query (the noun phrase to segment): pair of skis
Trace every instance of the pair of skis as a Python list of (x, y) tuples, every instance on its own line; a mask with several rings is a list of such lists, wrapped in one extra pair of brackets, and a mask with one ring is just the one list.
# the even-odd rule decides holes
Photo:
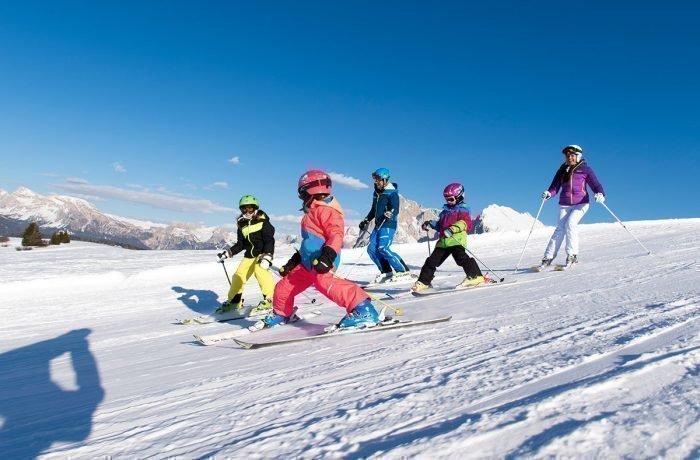
[(225, 322), (246, 319), (260, 319), (265, 317), (270, 310), (263, 310), (253, 311), (253, 307), (249, 307), (242, 309), (238, 309), (223, 313), (204, 315), (188, 318), (176, 318), (176, 321), (180, 324), (187, 325), (206, 324), (210, 324), (218, 322)]
[(531, 267), (531, 271), (535, 272), (552, 271), (565, 271), (569, 269), (575, 265), (575, 264), (561, 264), (545, 266), (539, 265)]
[[(444, 317), (426, 320), (405, 320), (388, 317), (383, 321), (372, 326), (352, 328), (341, 328), (336, 325), (300, 324), (287, 330), (287, 325), (274, 327), (254, 332), (247, 328), (211, 335), (194, 335), (195, 339), (203, 345), (210, 346), (232, 341), (243, 348), (248, 349), (260, 348), (332, 337), (349, 334), (375, 332), (417, 326), (427, 325), (442, 322), (449, 321), (452, 316)], [(288, 324), (304, 322), (320, 315), (321, 311), (312, 311), (298, 314), (295, 313), (293, 320)]]
[(257, 336), (251, 336), (252, 340), (245, 340), (237, 338), (233, 339), (236, 344), (246, 349), (254, 349), (288, 344), (352, 334), (366, 333), (384, 331), (419, 326), (429, 325), (444, 322), (451, 320), (451, 316), (437, 318), (426, 320), (404, 320), (388, 317), (383, 321), (372, 326), (364, 327), (343, 328), (336, 325), (326, 326), (323, 330), (305, 336), (297, 337), (268, 340), (255, 340)]
[(413, 291), (411, 292), (414, 296), (419, 297), (430, 296), (442, 294), (461, 292), (477, 290), (496, 287), (506, 286), (515, 284), (518, 280), (511, 280), (498, 282), (494, 280), (487, 280), (489, 281), (472, 286), (467, 286), (459, 285), (452, 287), (430, 287), (421, 291)]

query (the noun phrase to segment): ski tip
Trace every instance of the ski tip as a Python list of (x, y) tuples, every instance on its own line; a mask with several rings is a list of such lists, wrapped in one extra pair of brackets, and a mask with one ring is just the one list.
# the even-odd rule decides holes
[(243, 341), (237, 339), (233, 339), (236, 344), (245, 349), (251, 349), (255, 348), (255, 344)]

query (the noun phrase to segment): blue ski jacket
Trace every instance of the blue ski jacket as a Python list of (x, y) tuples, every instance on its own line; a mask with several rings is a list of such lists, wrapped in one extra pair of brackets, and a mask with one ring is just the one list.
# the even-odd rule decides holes
[[(395, 183), (388, 183), (384, 190), (380, 190), (375, 186), (373, 197), (372, 207), (366, 217), (368, 221), (374, 220), (375, 224), (375, 228), (397, 228), (397, 218), (399, 213), (400, 203), (398, 191), (398, 185)], [(393, 214), (391, 218), (385, 217), (385, 212), (390, 210)]]

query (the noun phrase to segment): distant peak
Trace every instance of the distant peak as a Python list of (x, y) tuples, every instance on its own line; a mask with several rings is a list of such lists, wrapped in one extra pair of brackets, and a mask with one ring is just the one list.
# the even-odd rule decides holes
[(16, 195), (31, 196), (37, 196), (37, 194), (31, 190), (25, 187), (18, 187), (14, 194)]

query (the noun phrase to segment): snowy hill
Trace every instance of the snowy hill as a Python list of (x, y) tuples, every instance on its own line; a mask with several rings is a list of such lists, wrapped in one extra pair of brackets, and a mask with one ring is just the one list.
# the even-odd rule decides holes
[[(475, 227), (475, 233), (497, 232), (516, 231), (529, 231), (533, 224), (534, 217), (528, 213), (519, 213), (508, 207), (492, 204), (483, 210), (478, 219), (478, 223)], [(545, 227), (541, 222), (537, 221), (534, 227), (536, 229)]]
[[(22, 252), (0, 246), (0, 316), (0, 441), (4, 458), (210, 458), (697, 458), (700, 452), (700, 219), (630, 222), (628, 226), (656, 255), (648, 256), (618, 224), (581, 225), (581, 263), (569, 272), (511, 274), (528, 232), (487, 233), (470, 237), (470, 250), (515, 284), (419, 299), (396, 290), (390, 304), (403, 309), (405, 318), (423, 319), (452, 314), (452, 321), (436, 326), (345, 336), (261, 350), (243, 350), (230, 343), (203, 348), (191, 336), (237, 330), (251, 323), (247, 321), (194, 326), (176, 325), (173, 319), (211, 312), (229, 289), (222, 268), (214, 262), (214, 251), (128, 251), (121, 248), (77, 242), (49, 249)], [(363, 250), (346, 250), (339, 274), (357, 280), (370, 280), (376, 273)], [(298, 299), (302, 311), (317, 309), (322, 313), (308, 324), (334, 323), (344, 312), (312, 290)], [(525, 254), (529, 264), (538, 261), (552, 229), (536, 229)], [(408, 244), (397, 249), (415, 270), (426, 257), (425, 244)], [(458, 283), (463, 276), (450, 259), (438, 272), (442, 284)], [(253, 279), (245, 290), (246, 303), (256, 303), (260, 295)], [(284, 333), (304, 333), (304, 323), (279, 328)], [(291, 254), (289, 247), (278, 255), (278, 263)], [(230, 274), (239, 258), (227, 266)]]

